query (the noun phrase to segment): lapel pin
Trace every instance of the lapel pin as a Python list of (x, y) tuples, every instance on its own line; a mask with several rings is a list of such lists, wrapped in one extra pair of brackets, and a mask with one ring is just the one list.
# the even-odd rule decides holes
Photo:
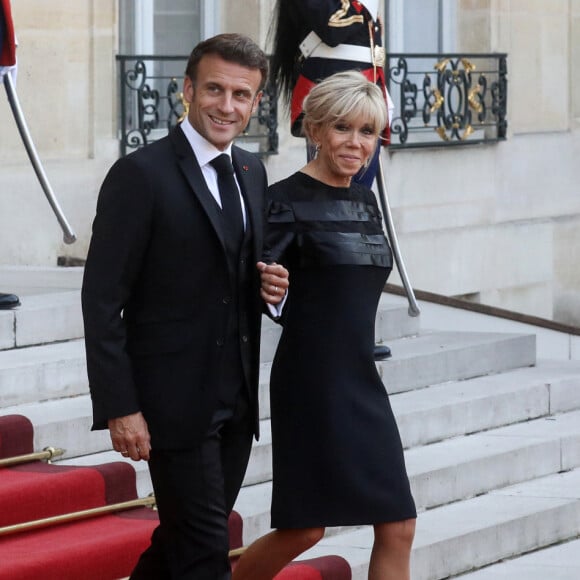
[(247, 172), (249, 170), (249, 166), (247, 165), (243, 165), (242, 168), (244, 172)]

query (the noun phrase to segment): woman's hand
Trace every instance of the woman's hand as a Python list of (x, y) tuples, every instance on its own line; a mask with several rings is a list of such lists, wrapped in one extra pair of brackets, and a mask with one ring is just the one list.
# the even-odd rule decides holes
[(275, 263), (267, 264), (263, 262), (258, 262), (257, 267), (260, 272), (261, 278), (261, 288), (260, 292), (263, 299), (267, 304), (277, 305), (281, 302), (285, 295), (289, 285), (288, 279), (289, 275), (288, 270), (281, 265)]

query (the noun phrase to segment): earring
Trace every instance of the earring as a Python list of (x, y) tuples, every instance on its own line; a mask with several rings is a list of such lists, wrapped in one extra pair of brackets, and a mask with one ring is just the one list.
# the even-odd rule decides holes
[(316, 143), (315, 146), (315, 155), (316, 157), (319, 153), (321, 148), (321, 145), (318, 143)]

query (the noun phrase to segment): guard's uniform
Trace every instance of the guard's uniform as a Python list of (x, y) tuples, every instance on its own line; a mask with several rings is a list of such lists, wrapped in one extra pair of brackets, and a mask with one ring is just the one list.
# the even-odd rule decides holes
[[(291, 102), (291, 133), (296, 136), (301, 136), (302, 104), (304, 99), (314, 85), (321, 80), (335, 73), (350, 70), (359, 70), (370, 80), (375, 81), (382, 88), (388, 103), (390, 120), (393, 106), (386, 90), (383, 66), (385, 61), (382, 44), (380, 23), (372, 13), (372, 0), (366, 3), (346, 0), (294, 0), (296, 17), (303, 27), (304, 39), (300, 47), (303, 58), (299, 76), (293, 90)], [(386, 130), (388, 138), (388, 125)]]

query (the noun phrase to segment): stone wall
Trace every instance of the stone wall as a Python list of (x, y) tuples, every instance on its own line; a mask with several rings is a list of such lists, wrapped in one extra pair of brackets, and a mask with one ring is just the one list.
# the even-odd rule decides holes
[(571, 250), (578, 241), (576, 234), (580, 213), (580, 198), (577, 186), (580, 176), (576, 160), (580, 143), (580, 134), (574, 126), (570, 112), (578, 85), (569, 75), (574, 75), (574, 44), (579, 42), (571, 37), (571, 24), (578, 26), (578, 1), (555, 0), (547, 12), (543, 1), (513, 0), (459, 0), (458, 37), (460, 52), (508, 52), (508, 140), (500, 144), (473, 148), (421, 150), (391, 153), (388, 158), (390, 200), (410, 279), (417, 288), (459, 296), (489, 304), (565, 321), (580, 321), (580, 280)]
[(0, 229), (1, 235), (0, 264), (55, 265), (57, 256), (67, 254), (82, 256), (86, 253), (97, 190), (106, 169), (118, 155), (118, 144), (116, 140), (116, 71), (114, 58), (117, 35), (117, 3), (112, 0), (56, 0), (52, 2), (22, 0), (12, 3), (13, 17), (19, 43), (17, 54), (18, 62), (17, 92), (29, 129), (48, 178), (64, 212), (78, 236), (78, 242), (71, 246), (64, 246), (60, 229), (44, 196), (22, 144), (3, 89), (0, 95)]

